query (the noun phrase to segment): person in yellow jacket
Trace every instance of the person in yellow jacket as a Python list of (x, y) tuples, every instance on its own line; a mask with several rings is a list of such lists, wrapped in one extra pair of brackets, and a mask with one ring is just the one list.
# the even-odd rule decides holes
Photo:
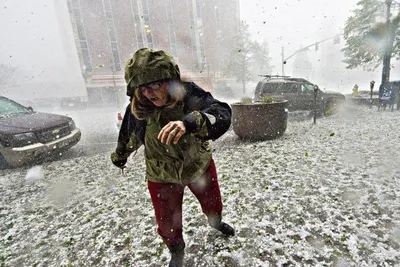
[(356, 83), (353, 88), (352, 96), (358, 96), (358, 86)]
[(145, 148), (146, 178), (155, 213), (159, 234), (171, 252), (171, 260), (169, 266), (183, 266), (185, 244), (182, 234), (182, 206), (184, 190), (187, 186), (199, 201), (203, 212), (207, 216), (209, 225), (228, 236), (232, 236), (236, 233), (233, 228), (222, 220), (222, 203), (216, 168), (212, 156), (212, 141), (218, 138), (228, 130), (231, 124), (231, 109), (229, 105), (214, 99), (212, 95), (193, 83), (181, 81), (179, 68), (172, 57), (164, 51), (145, 48), (138, 50), (126, 64), (125, 73), (125, 78), (127, 85), (127, 95), (131, 98), (131, 103), (127, 108), (119, 133), (117, 148), (111, 155), (112, 163), (120, 168), (124, 168), (130, 154), (136, 150), (143, 144)]

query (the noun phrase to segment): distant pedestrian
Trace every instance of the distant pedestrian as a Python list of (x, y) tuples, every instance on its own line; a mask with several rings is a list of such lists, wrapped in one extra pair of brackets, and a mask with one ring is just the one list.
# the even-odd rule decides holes
[(138, 50), (127, 63), (125, 69), (125, 78), (127, 85), (127, 93), (132, 102), (128, 106), (120, 129), (116, 151), (111, 154), (111, 161), (118, 167), (123, 169), (130, 154), (138, 149), (142, 144), (145, 146), (146, 178), (155, 213), (159, 234), (171, 252), (171, 260), (169, 266), (183, 266), (185, 243), (182, 234), (182, 207), (184, 188), (188, 187), (199, 201), (203, 212), (207, 216), (209, 225), (228, 236), (233, 236), (235, 232), (233, 228), (222, 221), (222, 202), (216, 169), (212, 156), (211, 140), (217, 139), (227, 131), (231, 123), (231, 110), (229, 105), (214, 99), (212, 95), (193, 83), (181, 81), (179, 68), (172, 57), (162, 50), (155, 50), (144, 48)]
[(357, 84), (355, 84), (353, 88), (352, 96), (358, 96), (359, 92), (359, 88)]

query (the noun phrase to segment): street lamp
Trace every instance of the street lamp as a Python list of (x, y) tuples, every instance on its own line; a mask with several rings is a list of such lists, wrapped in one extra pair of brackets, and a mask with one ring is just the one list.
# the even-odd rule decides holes
[(376, 81), (371, 81), (370, 84), (370, 108), (372, 108), (372, 100), (373, 90), (375, 82)]
[[(281, 49), (282, 63), (282, 76), (284, 76), (284, 66), (286, 63), (288, 59), (299, 53), (304, 51), (308, 51), (308, 47), (309, 48), (314, 46), (316, 52), (317, 51), (319, 50), (319, 44), (326, 41), (333, 39), (334, 40), (334, 44), (336, 44), (340, 43), (340, 35), (342, 34), (336, 34), (336, 35), (316, 42), (307, 46), (296, 51), (291, 55), (285, 58), (284, 53), (284, 49), (283, 45)], [(390, 1), (392, 0), (387, 0)]]
[(318, 90), (318, 86), (316, 85), (314, 85), (314, 117), (313, 121), (315, 125), (316, 124), (317, 110), (317, 100)]

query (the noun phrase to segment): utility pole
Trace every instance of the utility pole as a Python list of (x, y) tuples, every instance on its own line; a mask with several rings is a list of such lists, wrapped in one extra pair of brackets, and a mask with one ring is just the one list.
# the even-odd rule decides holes
[(392, 26), (393, 28), (390, 18), (390, 11), (392, 3), (392, 0), (387, 0), (385, 1), (386, 7), (386, 19), (387, 35), (385, 43), (385, 46), (383, 58), (383, 65), (382, 72), (381, 85), (385, 82), (389, 81), (390, 75), (390, 65), (391, 57), (393, 46), (394, 36)]

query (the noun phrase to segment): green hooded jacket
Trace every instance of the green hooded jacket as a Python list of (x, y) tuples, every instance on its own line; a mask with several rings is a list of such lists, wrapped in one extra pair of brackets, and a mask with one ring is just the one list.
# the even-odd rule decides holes
[[(210, 93), (205, 91), (194, 83), (184, 82), (179, 87), (183, 96), (182, 100), (172, 107), (157, 108), (146, 120), (139, 120), (131, 112), (130, 104), (127, 107), (120, 130), (116, 151), (112, 153), (112, 161), (128, 159), (130, 154), (136, 150), (143, 144), (145, 145), (146, 177), (149, 181), (164, 183), (177, 183), (185, 185), (193, 181), (205, 172), (210, 162), (212, 154), (212, 141), (220, 137), (229, 129), (231, 122), (231, 110), (229, 105), (214, 99)], [(179, 80), (180, 75), (178, 67), (171, 56), (162, 51), (147, 49), (139, 49), (127, 63), (125, 73), (127, 84), (127, 94), (132, 96), (136, 87), (142, 84), (165, 79), (172, 79)], [(157, 138), (160, 131), (169, 121), (182, 120), (187, 131), (176, 144), (167, 145), (160, 142)], [(157, 70), (158, 65), (161, 70)]]

